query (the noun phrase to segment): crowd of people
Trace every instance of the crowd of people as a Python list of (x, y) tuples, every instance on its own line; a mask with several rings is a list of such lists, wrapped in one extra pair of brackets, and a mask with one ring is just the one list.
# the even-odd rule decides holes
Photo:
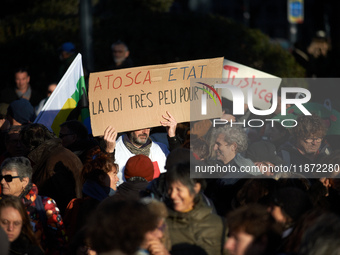
[[(77, 254), (174, 255), (178, 254), (213, 255), (221, 254), (242, 255), (312, 255), (340, 254), (340, 182), (338, 178), (340, 170), (340, 150), (326, 141), (329, 137), (324, 120), (316, 114), (297, 116), (295, 127), (285, 128), (278, 122), (271, 122), (262, 128), (227, 124), (214, 128), (210, 119), (179, 124), (169, 111), (160, 117), (160, 126), (120, 133), (112, 126), (107, 127), (102, 137), (92, 137), (83, 123), (77, 120), (69, 120), (61, 124), (58, 137), (42, 124), (31, 123), (36, 111), (29, 104), (36, 93), (29, 87), (29, 76), (26, 70), (19, 70), (16, 74), (17, 87), (15, 95), (20, 99), (6, 98), (1, 126), (0, 179), (1, 183), (0, 210), (0, 254)], [(112, 47), (116, 66), (130, 66), (131, 62), (123, 62), (129, 55), (127, 46), (119, 40)], [(236, 121), (245, 116), (233, 116), (226, 107), (221, 118)], [(63, 51), (74, 51), (73, 44), (63, 44)], [(35, 101), (37, 106), (41, 99)]]

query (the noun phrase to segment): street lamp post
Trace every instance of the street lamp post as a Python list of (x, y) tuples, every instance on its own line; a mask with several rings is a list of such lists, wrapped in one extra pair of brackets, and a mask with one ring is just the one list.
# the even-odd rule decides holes
[(85, 70), (88, 74), (94, 71), (93, 49), (92, 25), (92, 7), (91, 0), (81, 0), (80, 3), (80, 23), (81, 41), (84, 61), (83, 62)]

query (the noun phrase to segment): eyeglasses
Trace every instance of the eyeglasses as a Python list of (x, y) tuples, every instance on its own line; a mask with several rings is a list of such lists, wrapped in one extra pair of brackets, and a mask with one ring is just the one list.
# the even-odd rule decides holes
[(163, 221), (162, 225), (157, 227), (158, 230), (162, 232), (164, 232), (166, 228), (166, 223), (164, 222)]
[(15, 221), (11, 222), (13, 221), (9, 221), (6, 219), (1, 219), (1, 221), (0, 221), (2, 225), (7, 227), (11, 225), (12, 224), (13, 224), (13, 228), (20, 228), (22, 225), (22, 221)]
[(75, 135), (73, 134), (65, 134), (59, 133), (59, 138), (61, 139), (65, 137), (71, 135)]
[(0, 175), (0, 181), (2, 181), (2, 179), (5, 179), (6, 182), (12, 182), (14, 178), (20, 178), (20, 176), (5, 175), (3, 176), (4, 175)]
[(318, 143), (322, 141), (324, 139), (322, 137), (318, 137), (316, 138), (306, 138), (303, 140), (307, 143), (311, 143), (314, 142), (314, 141)]

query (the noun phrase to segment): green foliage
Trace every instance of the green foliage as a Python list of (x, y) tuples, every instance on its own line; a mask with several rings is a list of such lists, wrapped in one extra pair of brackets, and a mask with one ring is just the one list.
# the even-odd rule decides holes
[[(97, 65), (100, 70), (105, 70), (111, 61), (110, 44), (119, 39), (125, 41), (129, 46), (132, 58), (136, 65), (145, 65), (158, 64), (206, 58), (221, 57), (261, 70), (280, 77), (304, 77), (304, 69), (297, 65), (291, 54), (283, 49), (278, 45), (271, 43), (268, 37), (258, 30), (249, 29), (228, 19), (217, 16), (205, 16), (192, 14), (188, 15), (178, 15), (167, 13), (147, 13), (139, 12), (127, 17), (125, 13), (118, 14), (110, 19), (103, 20), (97, 24), (97, 28), (94, 29), (95, 33), (95, 38), (102, 38), (105, 40), (100, 42), (103, 47), (96, 47), (96, 56), (99, 56)], [(119, 24), (117, 27), (113, 24)]]
[[(207, 58), (222, 57), (263, 71), (281, 77), (304, 77), (304, 70), (297, 65), (290, 53), (286, 51), (279, 46), (270, 42), (269, 38), (258, 30), (249, 29), (226, 18), (212, 15), (208, 16), (193, 14), (174, 14), (168, 12), (173, 0), (114, 0), (100, 1), (92, 1), (94, 5), (93, 30), (93, 47), (96, 71), (106, 70), (112, 61), (110, 45), (118, 39), (125, 41), (129, 46), (132, 58), (137, 66), (159, 64)], [(13, 15), (4, 16), (0, 21), (0, 55), (7, 61), (2, 61), (0, 69), (4, 84), (13, 82), (12, 69), (20, 65), (28, 65), (31, 69), (31, 81), (37, 86), (45, 87), (55, 76), (58, 70), (59, 61), (57, 48), (65, 41), (73, 41), (80, 52), (82, 46), (79, 29), (79, 0), (36, 0), (27, 2), (12, 0), (16, 2), (26, 3), (25, 7)]]
[(114, 15), (117, 14), (125, 13), (125, 14), (133, 12), (156, 12), (161, 13), (168, 12), (174, 1), (175, 0), (123, 0), (125, 1), (117, 0), (110, 0), (106, 1), (101, 1), (105, 3), (99, 3), (102, 5), (98, 6), (104, 11), (105, 10), (111, 10)]
[[(79, 33), (78, 0), (50, 0), (48, 1), (40, 0), (29, 1), (29, 5), (24, 8), (18, 8), (16, 15), (8, 15), (0, 20), (0, 55), (7, 61), (2, 61), (0, 68), (2, 73), (3, 81), (2, 86), (8, 85), (13, 82), (13, 69), (19, 66), (25, 66), (29, 67), (31, 74), (31, 82), (36, 87), (45, 88), (49, 82), (54, 81), (57, 73), (59, 62), (57, 49), (64, 41), (72, 41), (79, 46)], [(21, 7), (22, 1), (13, 0), (14, 3)]]

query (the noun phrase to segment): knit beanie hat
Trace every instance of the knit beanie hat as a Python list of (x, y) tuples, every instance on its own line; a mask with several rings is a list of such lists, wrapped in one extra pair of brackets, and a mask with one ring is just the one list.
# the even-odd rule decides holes
[(34, 108), (33, 107), (29, 101), (23, 98), (20, 98), (11, 102), (7, 110), (7, 114), (9, 115), (15, 120), (21, 124), (25, 124), (33, 122), (35, 118)]
[(149, 182), (153, 180), (154, 173), (154, 169), (153, 164), (150, 159), (150, 158), (144, 155), (140, 154), (132, 157), (128, 160), (125, 167), (124, 174), (126, 180), (132, 177), (141, 177), (145, 179)]

